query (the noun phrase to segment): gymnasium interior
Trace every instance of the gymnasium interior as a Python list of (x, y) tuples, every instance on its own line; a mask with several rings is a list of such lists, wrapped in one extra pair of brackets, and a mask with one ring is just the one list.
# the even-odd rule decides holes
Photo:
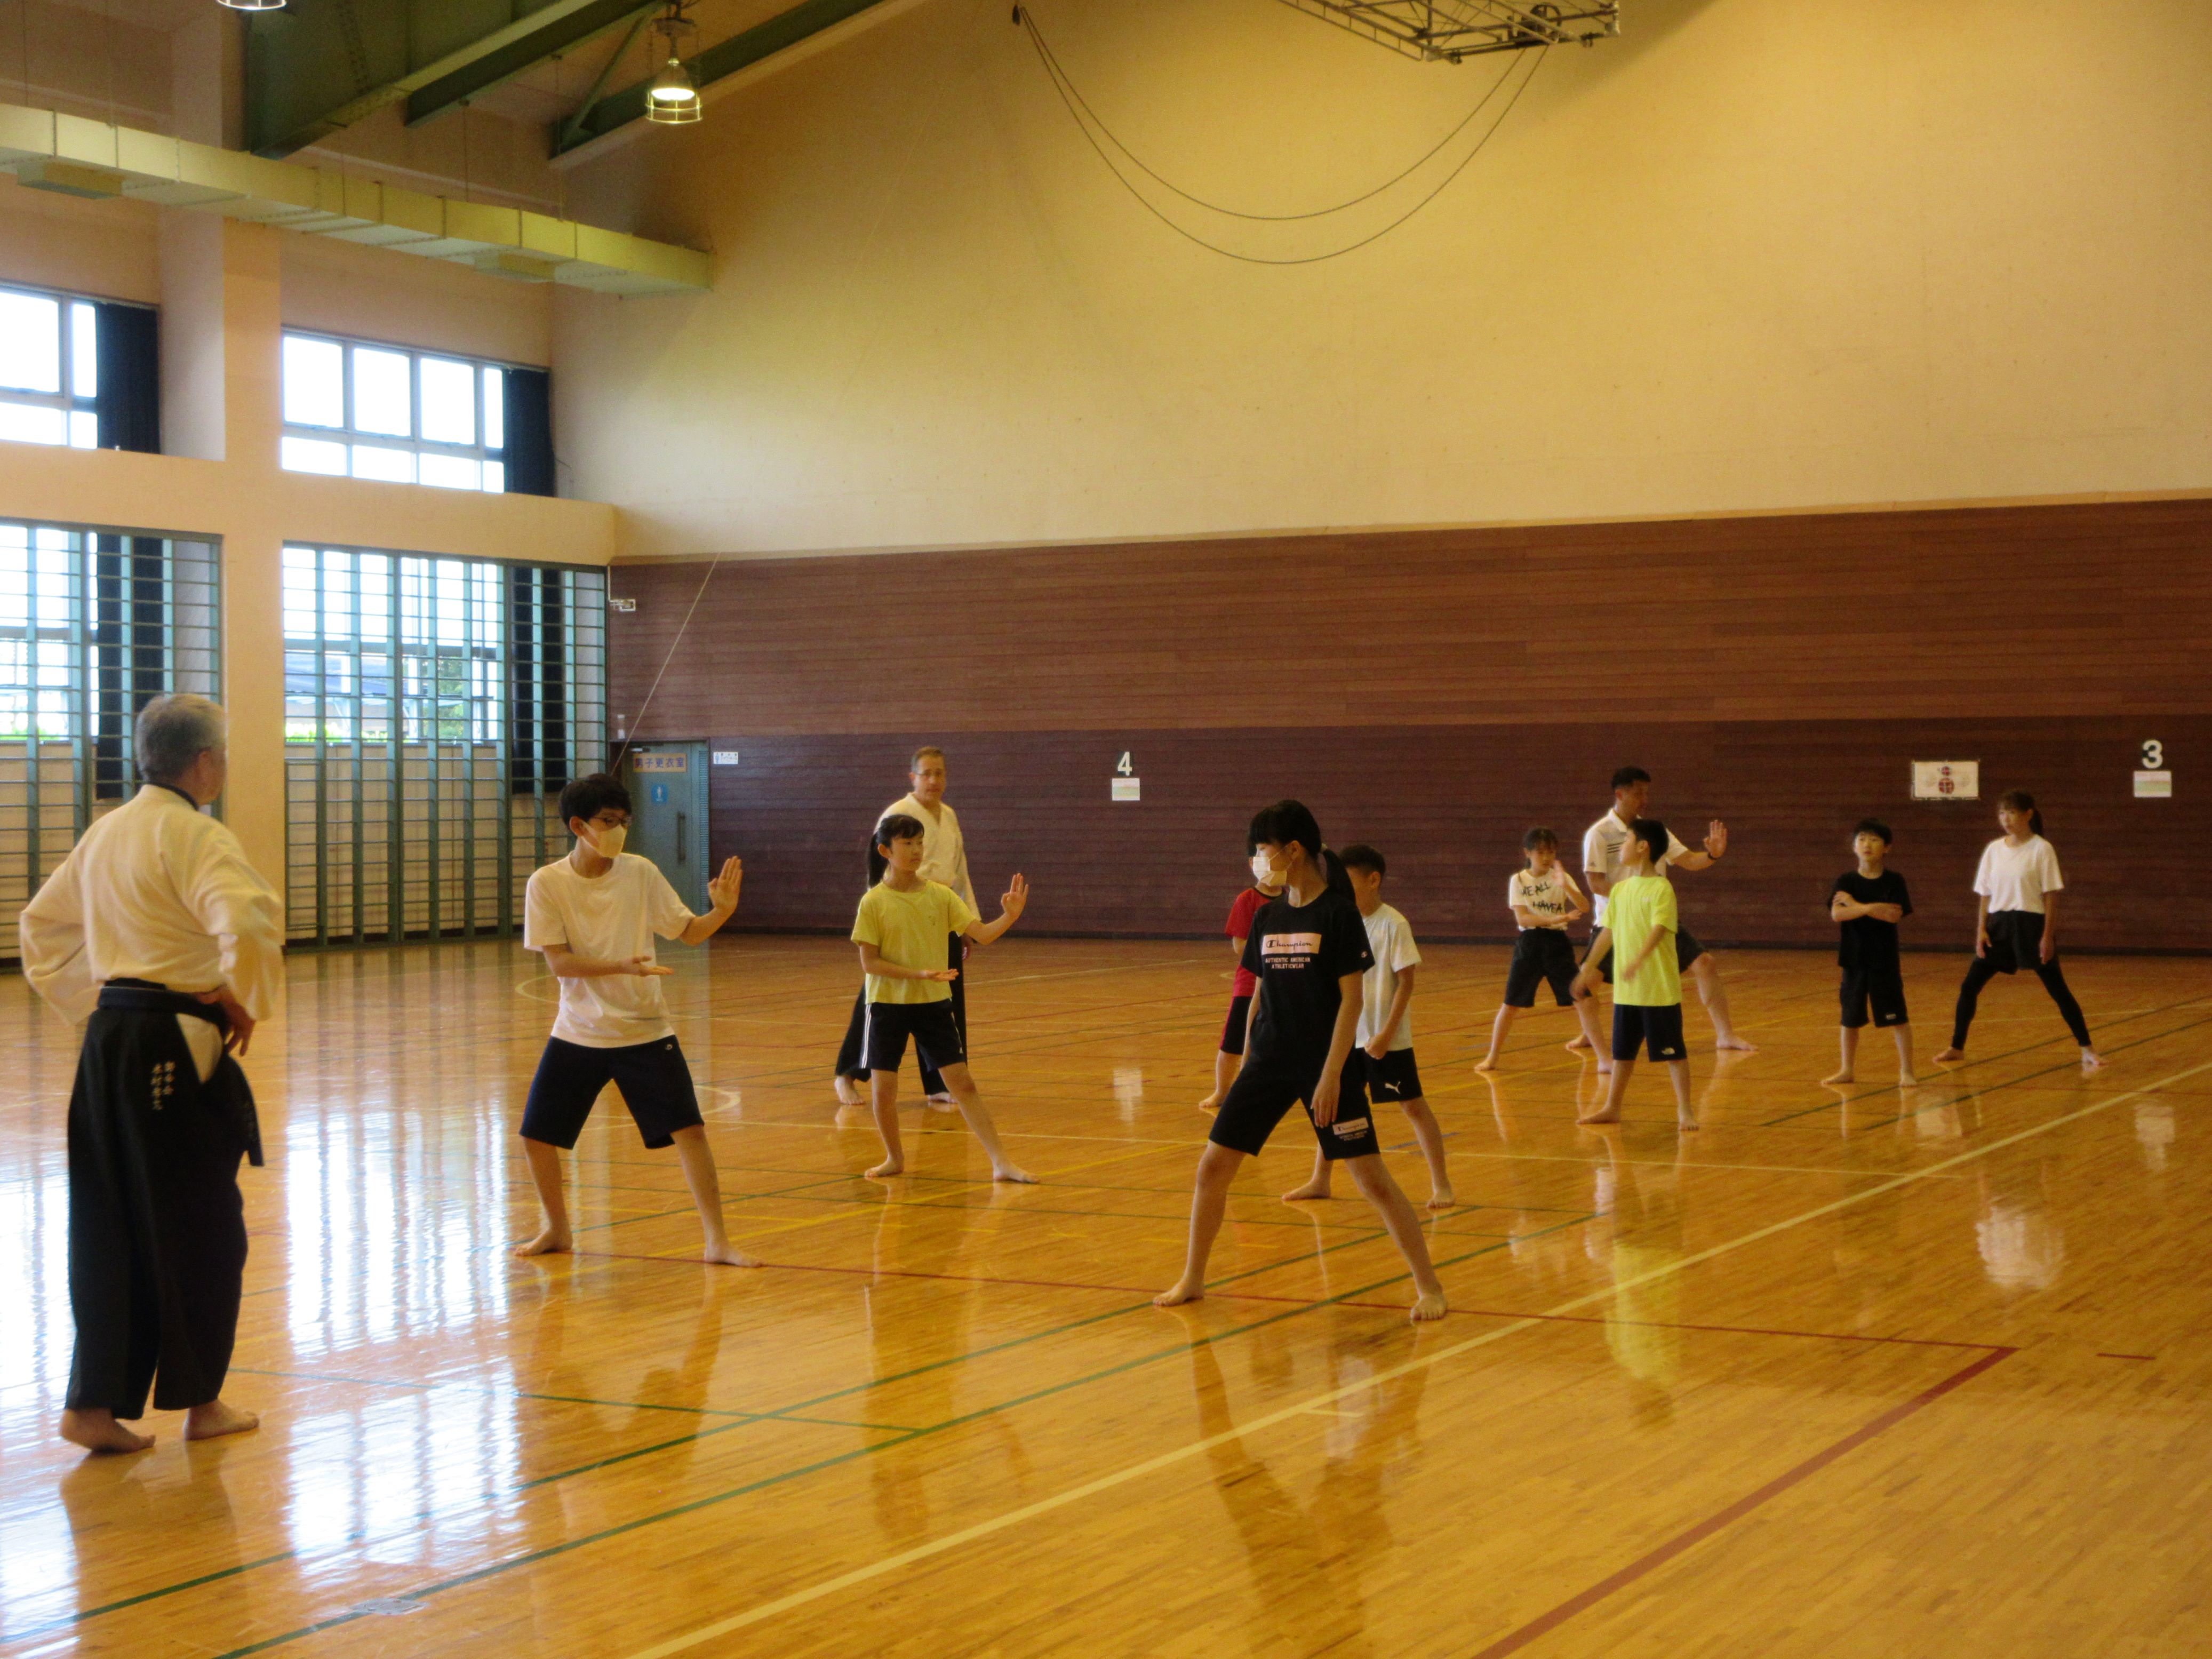
[[(2181, 0), (0, 0), (0, 1034), (14, 1060), (0, 1103), (0, 1655), (213, 1659), (1129, 1655), (1584, 1659), (2205, 1655), (2212, 1163), (2189, 1168), (2212, 1103), (2212, 881), (2185, 807), (2212, 728), (2212, 7)], [(284, 1002), (246, 1054), (268, 1162), (240, 1171), (249, 1248), (227, 1395), (260, 1413), (255, 1432), (93, 1455), (55, 1436), (71, 1372), (70, 1122), (80, 1036), (18, 971), (17, 917), (90, 828), (137, 793), (132, 722), (149, 699), (189, 691), (228, 712), (224, 823), (283, 901)], [(1332, 848), (1369, 845), (1423, 952), (1409, 1011), (1455, 1200), (1435, 1206), (1406, 1113), (1370, 1107), (1451, 1309), (1412, 1322), (1407, 1261), (1358, 1191), (1286, 1200), (1314, 1156), (1298, 1110), (1237, 1171), (1201, 1298), (1171, 1307), (1237, 967), (1222, 919), (1251, 882), (1255, 813), (1303, 801)], [(566, 1160), (574, 1249), (518, 1257), (539, 1215), (516, 1127), (562, 990), (524, 933), (531, 873), (572, 854), (561, 790), (604, 770), (629, 791), (629, 841), (696, 914), (734, 857), (743, 894), (710, 943), (658, 947), (742, 1268), (703, 1262), (685, 1176), (607, 1094)], [(1482, 1071), (1519, 929), (1506, 890), (1538, 825), (1576, 877), (1620, 768), (1648, 774), (1650, 815), (1714, 860), (1668, 877), (1745, 1046), (1717, 1049), (1708, 981), (1684, 995), (1695, 1133), (1645, 1065), (1616, 1125), (1575, 1012), (1541, 992)], [(1033, 1184), (1012, 1183), (905, 1073), (903, 1174), (832, 1074), (862, 977), (852, 937), (878, 822), (938, 751), (986, 920), (1025, 880), (1018, 924), (959, 967), (974, 1084)], [(2065, 969), (2095, 1039), (2090, 1066), (2029, 971), (1992, 982), (1960, 1059), (1936, 1061), (1978, 941), (1977, 860), (2024, 789), (2064, 868)], [(1838, 1083), (1836, 881), (1874, 818), (1913, 892), (1898, 931), (1911, 1037), (1871, 1030)]]

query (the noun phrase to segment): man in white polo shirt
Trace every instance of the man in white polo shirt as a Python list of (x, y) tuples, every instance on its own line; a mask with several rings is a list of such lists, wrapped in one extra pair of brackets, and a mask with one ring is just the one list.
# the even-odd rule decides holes
[[(1583, 842), (1583, 866), (1594, 903), (1592, 937), (1605, 925), (1607, 893), (1621, 866), (1622, 855), (1630, 837), (1629, 823), (1645, 815), (1650, 787), (1650, 774), (1639, 767), (1620, 767), (1612, 777), (1614, 807), (1588, 829)], [(1686, 927), (1677, 932), (1678, 966), (1694, 983), (1716, 1030), (1716, 1049), (1753, 1052), (1755, 1047), (1735, 1033), (1717, 963)], [(1690, 848), (1670, 833), (1665, 854), (1655, 860), (1654, 874), (1670, 866), (1686, 872), (1707, 869), (1723, 860), (1729, 842), (1726, 825), (1718, 819), (1711, 821), (1701, 850)], [(1589, 1047), (1597, 1054), (1601, 1072), (1610, 1071), (1609, 1042), (1599, 1029), (1592, 999), (1577, 1002), (1585, 1035), (1567, 1045), (1571, 1048)], [(1611, 982), (1609, 957), (1604, 976)]]
[[(915, 751), (909, 764), (910, 792), (878, 814), (877, 823), (896, 813), (911, 816), (923, 825), (924, 855), (916, 873), (924, 880), (940, 883), (962, 898), (972, 912), (977, 908), (961, 828), (955, 811), (943, 799), (949, 775), (943, 750), (927, 744)], [(864, 987), (855, 1006), (836, 1064), (836, 1087), (840, 1103), (856, 1106), (865, 1099), (857, 1085), (869, 1076), (861, 1053), (866, 1010)], [(960, 975), (951, 982), (953, 1017), (964, 1048), (966, 1042), (964, 941), (954, 935), (949, 959), (962, 965)], [(925, 1065), (922, 1069), (923, 1093), (930, 1102), (949, 1106), (954, 1100), (939, 1074)]]

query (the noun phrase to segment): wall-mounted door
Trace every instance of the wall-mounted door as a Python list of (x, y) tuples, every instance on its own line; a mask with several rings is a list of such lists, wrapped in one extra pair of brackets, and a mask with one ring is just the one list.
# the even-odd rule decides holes
[(708, 750), (704, 742), (665, 742), (632, 746), (624, 758), (623, 781), (631, 795), (634, 816), (625, 849), (651, 859), (660, 869), (684, 902), (696, 914), (708, 910)]

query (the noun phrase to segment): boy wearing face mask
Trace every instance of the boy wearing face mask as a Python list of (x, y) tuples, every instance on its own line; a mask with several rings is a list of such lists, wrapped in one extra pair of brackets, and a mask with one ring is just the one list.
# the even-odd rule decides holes
[(1242, 1067), (1252, 996), (1258, 988), (1258, 978), (1244, 968), (1242, 960), (1254, 916), (1282, 890), (1281, 880), (1266, 854), (1247, 842), (1254, 884), (1240, 894), (1233, 904), (1224, 929), (1237, 963), (1233, 979), (1231, 1000), (1215, 1060), (1213, 1091), (1200, 1103), (1199, 1109), (1208, 1113), (1217, 1109)]
[(648, 1150), (675, 1145), (705, 1231), (705, 1261), (736, 1266), (760, 1265), (730, 1245), (724, 1228), (718, 1180), (690, 1075), (663, 1003), (659, 981), (673, 971), (655, 961), (653, 936), (703, 945), (737, 908), (742, 874), (740, 860), (729, 858), (708, 885), (712, 910), (694, 917), (651, 860), (623, 851), (632, 806), (627, 790), (612, 777), (600, 774), (571, 781), (561, 793), (560, 811), (576, 842), (568, 857), (534, 872), (526, 887), (525, 947), (543, 953), (560, 985), (559, 1012), (529, 1092), (520, 1133), (544, 1215), (541, 1231), (515, 1252), (522, 1255), (567, 1251), (573, 1247), (558, 1152), (573, 1148), (600, 1092), (616, 1082)]

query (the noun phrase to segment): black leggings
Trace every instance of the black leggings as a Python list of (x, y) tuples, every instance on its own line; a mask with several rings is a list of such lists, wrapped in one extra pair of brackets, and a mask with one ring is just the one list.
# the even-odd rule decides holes
[(2045, 918), (2038, 912), (1992, 912), (1986, 920), (1990, 942), (1987, 954), (1973, 958), (1961, 985), (1955, 1010), (1952, 1048), (1965, 1048), (1980, 993), (1991, 978), (2024, 968), (2034, 973), (2048, 992), (2077, 1044), (2087, 1048), (2092, 1042), (2081, 1007), (2068, 986), (2059, 960), (2040, 961), (2040, 946)]

